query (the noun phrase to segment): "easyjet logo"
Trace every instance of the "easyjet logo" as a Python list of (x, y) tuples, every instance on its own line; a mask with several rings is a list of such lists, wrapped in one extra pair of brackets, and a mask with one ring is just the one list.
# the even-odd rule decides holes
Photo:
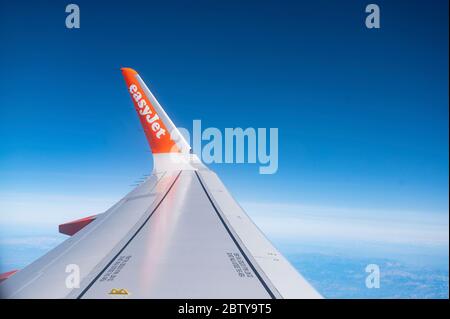
[(150, 124), (151, 129), (155, 134), (155, 135), (159, 140), (163, 134), (165, 136), (166, 130), (161, 127), (161, 120), (158, 114), (154, 113), (143, 97), (143, 95), (139, 92), (138, 87), (134, 84), (129, 85), (129, 90), (136, 104), (139, 109), (139, 114), (144, 117), (146, 121)]

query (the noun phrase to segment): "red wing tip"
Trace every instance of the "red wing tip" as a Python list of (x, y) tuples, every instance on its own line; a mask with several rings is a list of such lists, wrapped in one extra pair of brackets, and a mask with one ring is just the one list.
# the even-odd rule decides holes
[(121, 70), (124, 74), (126, 73), (133, 74), (137, 74), (137, 70), (136, 72), (134, 69), (126, 67), (122, 67)]
[(65, 234), (71, 236), (75, 234), (90, 223), (96, 219), (97, 215), (92, 215), (94, 216), (91, 216), (76, 220), (67, 223), (61, 224), (60, 224), (58, 228), (60, 233)]
[(19, 270), (14, 270), (0, 274), (0, 282), (1, 282), (7, 279), (16, 273)]

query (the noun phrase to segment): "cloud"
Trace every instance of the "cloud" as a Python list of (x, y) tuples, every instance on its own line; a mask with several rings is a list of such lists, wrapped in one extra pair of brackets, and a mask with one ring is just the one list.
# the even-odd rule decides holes
[(26, 225), (55, 225), (75, 219), (103, 212), (112, 206), (121, 197), (101, 197), (97, 196), (93, 197), (86, 195), (41, 194), (37, 193), (2, 193), (0, 196), (0, 225), (15, 225), (19, 224)]
[(48, 249), (52, 248), (58, 244), (63, 240), (60, 236), (31, 236), (29, 237), (16, 237), (0, 239), (0, 247), (9, 246), (18, 246), (26, 248), (30, 248), (35, 247), (41, 249)]
[(353, 241), (366, 241), (384, 243), (424, 245), (449, 245), (449, 227), (448, 214), (417, 212), (377, 210), (302, 205), (269, 203), (243, 203), (243, 206), (256, 223), (269, 237), (277, 239), (302, 239), (326, 241), (340, 240)]

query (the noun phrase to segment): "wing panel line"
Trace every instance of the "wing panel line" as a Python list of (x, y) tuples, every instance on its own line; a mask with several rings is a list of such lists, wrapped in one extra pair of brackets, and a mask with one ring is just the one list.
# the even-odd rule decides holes
[(243, 250), (225, 222), (223, 218), (212, 200), (201, 179), (196, 170), (195, 173), (207, 197), (223, 225), (231, 238), (241, 253), (244, 257), (248, 264), (252, 269), (255, 274), (261, 283), (272, 299), (276, 299), (276, 297), (262, 278), (248, 257)]
[(114, 261), (125, 249), (130, 243), (137, 235), (140, 231), (146, 224), (149, 220), (153, 214), (159, 207), (162, 203), (173, 187), (177, 181), (182, 171), (180, 171), (171, 185), (165, 194), (149, 215), (142, 224), (133, 235), (127, 242), (120, 250), (108, 263), (98, 274), (81, 293), (77, 298), (77, 299), (81, 299), (83, 296), (100, 277), (109, 267)]

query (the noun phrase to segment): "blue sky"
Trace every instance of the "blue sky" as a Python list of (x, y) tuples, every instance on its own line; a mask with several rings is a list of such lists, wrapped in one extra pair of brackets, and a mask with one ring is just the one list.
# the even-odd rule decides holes
[[(177, 126), (191, 128), (193, 119), (201, 119), (203, 127), (279, 127), (279, 171), (273, 175), (259, 175), (256, 164), (215, 164), (211, 165), (238, 200), (275, 240), (285, 241), (284, 230), (293, 214), (299, 226), (290, 232), (293, 240), (306, 240), (295, 235), (310, 215), (317, 231), (309, 237), (349, 240), (349, 233), (359, 240), (395, 243), (405, 234), (417, 245), (445, 246), (448, 260), (448, 5), (448, 1), (377, 1), (381, 8), (381, 30), (367, 30), (364, 25), (366, 3), (361, 1), (167, 1), (161, 2), (131, 1), (121, 4), (108, 1), (77, 1), (81, 10), (81, 29), (68, 31), (65, 26), (65, 2), (43, 1), (38, 3), (3, 2), (0, 11), (0, 36), (2, 40), (0, 55), (0, 203), (0, 223), (3, 227), (38, 224), (44, 227), (103, 211), (127, 192), (134, 181), (152, 169), (151, 157), (119, 69), (128, 66), (137, 69)], [(329, 230), (336, 220), (349, 221), (339, 229)], [(273, 212), (278, 213), (278, 228), (271, 228)], [(357, 233), (353, 222), (355, 218), (365, 221)], [(387, 233), (378, 233), (387, 226)]]

